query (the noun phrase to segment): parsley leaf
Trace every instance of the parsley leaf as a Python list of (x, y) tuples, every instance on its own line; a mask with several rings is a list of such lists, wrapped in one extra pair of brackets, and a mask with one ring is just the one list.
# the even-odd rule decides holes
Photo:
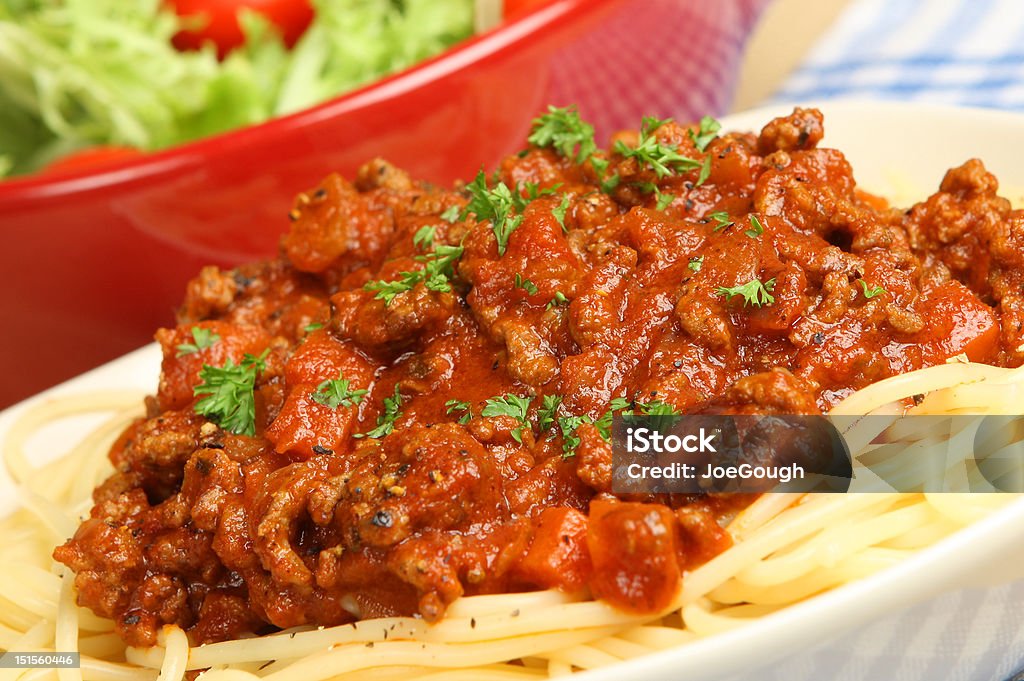
[(660, 120), (652, 117), (644, 117), (637, 146), (631, 148), (620, 140), (616, 142), (615, 151), (627, 158), (635, 158), (642, 167), (645, 165), (654, 171), (659, 178), (669, 175), (675, 170), (686, 170), (700, 167), (701, 162), (680, 154), (676, 147), (661, 144), (655, 136), (656, 130), (672, 119), (665, 119)]
[(432, 253), (414, 257), (417, 261), (425, 264), (423, 269), (412, 271), (403, 271), (399, 273), (399, 279), (390, 281), (379, 280), (367, 282), (363, 288), (370, 291), (376, 291), (375, 299), (385, 300), (385, 305), (389, 305), (398, 294), (410, 290), (422, 282), (427, 289), (440, 292), (451, 291), (450, 279), (454, 277), (454, 264), (463, 255), (463, 246), (438, 245)]
[(699, 151), (704, 152), (709, 144), (714, 139), (721, 128), (721, 124), (717, 120), (710, 116), (705, 116), (701, 119), (697, 132), (690, 128), (689, 135), (694, 144)]
[(704, 256), (700, 255), (689, 258), (688, 267), (691, 271), (695, 272), (699, 272), (703, 266)]
[(471, 406), (469, 402), (462, 401), (454, 399), (450, 399), (445, 403), (447, 415), (451, 415), (457, 412), (463, 412), (456, 422), (464, 425), (469, 422), (472, 418)]
[(548, 111), (533, 120), (532, 129), (527, 141), (538, 147), (549, 147), (554, 149), (563, 157), (571, 160), (580, 165), (596, 151), (593, 126), (581, 119), (575, 106), (562, 108), (549, 106)]
[(857, 280), (863, 291), (864, 297), (869, 300), (883, 293), (887, 293), (886, 289), (880, 286), (870, 286), (864, 279)]
[(417, 230), (413, 237), (413, 243), (420, 249), (426, 251), (432, 247), (436, 236), (436, 227), (431, 225), (426, 225)]
[(540, 432), (544, 432), (550, 429), (556, 421), (556, 412), (562, 401), (561, 395), (550, 394), (552, 395), (545, 395), (542, 400), (542, 405), (538, 413), (538, 428)]
[(367, 393), (367, 389), (349, 390), (350, 382), (339, 373), (339, 379), (327, 380), (320, 383), (312, 394), (313, 401), (336, 410), (339, 406), (352, 407), (360, 403)]
[(488, 189), (486, 175), (481, 169), (473, 182), (466, 186), (472, 197), (462, 213), (463, 218), (471, 214), (479, 221), (489, 220), (498, 245), (499, 256), (505, 253), (510, 235), (519, 227), (523, 219), (522, 215), (511, 216), (512, 209), (515, 207), (517, 199), (513, 197), (513, 193), (504, 182), (498, 182), (494, 189)]
[(530, 295), (535, 295), (539, 290), (535, 284), (528, 279), (523, 278), (522, 275), (517, 273), (515, 276), (515, 288), (520, 288), (526, 291)]
[(711, 168), (711, 156), (706, 156), (701, 165), (697, 181), (695, 186), (700, 186), (704, 184), (710, 176)]
[(633, 403), (625, 398), (614, 398), (611, 402), (609, 408), (598, 420), (593, 422), (601, 435), (606, 440), (610, 440), (613, 422), (613, 416), (616, 411), (628, 415), (634, 414), (636, 408), (643, 414), (649, 416), (671, 416), (680, 414), (671, 405), (657, 400), (645, 403)]
[(449, 207), (438, 216), (443, 220), (451, 224), (456, 222), (460, 219), (461, 210), (458, 206), (454, 205)]
[(567, 416), (558, 418), (558, 423), (563, 439), (562, 449), (563, 451), (563, 459), (567, 459), (575, 456), (576, 450), (581, 443), (581, 439), (577, 434), (577, 430), (583, 423), (593, 423), (592, 419), (589, 416), (583, 415), (581, 416)]
[(556, 220), (563, 231), (563, 232), (568, 233), (565, 223), (566, 214), (570, 204), (570, 197), (567, 195), (563, 195), (559, 204), (551, 211), (553, 216)]
[[(521, 185), (517, 185), (517, 191), (512, 193), (514, 206), (522, 213), (529, 204), (539, 198), (546, 196), (552, 196), (562, 186), (561, 182), (545, 189), (540, 189), (538, 183), (530, 182), (526, 182)], [(525, 190), (525, 196), (522, 195)]]
[(556, 291), (551, 301), (546, 305), (546, 309), (550, 309), (558, 306), (567, 305), (569, 302), (568, 298), (560, 291)]
[(205, 328), (194, 325), (191, 329), (191, 334), (194, 342), (176, 345), (177, 352), (176, 357), (181, 357), (186, 355), (193, 354), (210, 347), (222, 339), (219, 335)]
[(487, 399), (481, 413), (483, 417), (506, 416), (514, 418), (522, 424), (512, 431), (512, 436), (517, 442), (522, 443), (522, 431), (531, 424), (527, 417), (527, 412), (532, 399), (528, 397), (523, 397), (510, 393), (503, 396)]
[(384, 412), (378, 416), (376, 423), (376, 427), (365, 433), (355, 434), (354, 438), (381, 438), (393, 432), (395, 423), (402, 415), (401, 407), (402, 405), (402, 397), (397, 383), (394, 388), (394, 392), (392, 397), (384, 398), (383, 402)]
[(611, 194), (617, 187), (620, 183), (621, 179), (620, 175), (616, 172), (611, 176), (603, 180), (600, 185), (600, 191), (605, 194)]
[(712, 213), (708, 214), (707, 218), (716, 222), (716, 225), (713, 229), (713, 231), (718, 231), (733, 225), (734, 223), (730, 218), (727, 212), (723, 211), (717, 211)]
[(751, 227), (751, 229), (745, 230), (744, 234), (751, 238), (756, 238), (764, 233), (764, 227), (756, 215), (752, 214), (749, 216)]
[(304, 332), (308, 334), (316, 330), (318, 330), (324, 327), (324, 323), (311, 323), (304, 327)]
[(775, 298), (769, 293), (773, 291), (776, 280), (773, 278), (763, 283), (756, 279), (750, 281), (745, 284), (735, 286), (730, 288), (719, 286), (716, 290), (716, 294), (724, 296), (728, 302), (734, 296), (738, 295), (744, 297), (744, 307), (751, 304), (757, 307), (773, 303)]
[(613, 398), (608, 409), (594, 424), (604, 440), (610, 440), (613, 421), (614, 412), (621, 411), (630, 407), (630, 401), (624, 398)]
[(646, 193), (653, 193), (656, 200), (656, 210), (662, 211), (669, 206), (676, 197), (675, 195), (667, 193), (662, 193), (658, 185), (651, 182), (635, 183), (640, 190)]
[(265, 370), (264, 359), (269, 351), (265, 351), (259, 358), (246, 353), (240, 365), (235, 365), (232, 359), (228, 359), (222, 367), (218, 367), (204, 364), (200, 370), (199, 377), (202, 382), (193, 388), (193, 395), (204, 396), (193, 405), (195, 413), (204, 416), (226, 430), (235, 434), (253, 436), (255, 432), (255, 411), (254, 390), (255, 382), (258, 372)]

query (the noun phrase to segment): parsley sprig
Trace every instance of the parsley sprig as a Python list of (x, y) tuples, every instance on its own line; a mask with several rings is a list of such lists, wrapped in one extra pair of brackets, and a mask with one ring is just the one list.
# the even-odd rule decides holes
[(887, 290), (881, 286), (870, 286), (865, 280), (861, 279), (857, 281), (862, 288), (865, 299), (869, 300), (883, 293), (887, 293)]
[(454, 265), (461, 257), (464, 250), (463, 246), (438, 245), (433, 252), (415, 257), (416, 261), (424, 264), (423, 269), (399, 272), (399, 279), (389, 281), (379, 280), (367, 282), (363, 289), (376, 292), (375, 299), (385, 300), (385, 305), (389, 305), (398, 294), (410, 290), (420, 283), (430, 290), (441, 292), (452, 291), (450, 280), (454, 277)]
[(704, 116), (699, 123), (698, 130), (690, 129), (689, 135), (695, 146), (699, 151), (704, 152), (711, 141), (713, 141), (721, 128), (721, 124), (717, 120), (710, 116)]
[(365, 433), (355, 434), (354, 437), (359, 438), (371, 438), (378, 439), (387, 435), (393, 432), (395, 422), (401, 417), (403, 413), (401, 409), (403, 401), (399, 386), (395, 384), (393, 396), (383, 399), (384, 412), (379, 415), (376, 422), (376, 427)]
[(462, 412), (457, 421), (457, 422), (464, 425), (468, 423), (472, 418), (471, 406), (469, 402), (451, 399), (445, 402), (447, 416)]
[(522, 434), (525, 428), (530, 428), (530, 422), (527, 416), (527, 412), (532, 399), (528, 397), (523, 397), (510, 393), (503, 396), (496, 397), (486, 400), (485, 405), (481, 412), (482, 417), (509, 416), (519, 421), (521, 425), (512, 431), (512, 436), (517, 442), (522, 443)]
[(596, 151), (593, 126), (581, 119), (575, 106), (561, 108), (549, 105), (548, 111), (533, 120), (531, 133), (527, 139), (529, 143), (539, 147), (551, 148), (565, 158), (571, 160), (580, 165)]
[(539, 292), (539, 288), (530, 280), (517, 273), (514, 280), (514, 287), (516, 288), (523, 289), (528, 295), (534, 295)]
[(538, 428), (541, 433), (548, 431), (557, 422), (556, 413), (562, 401), (562, 396), (554, 394), (549, 394), (542, 397), (542, 405), (537, 414)]
[(570, 197), (564, 193), (559, 203), (551, 212), (561, 228), (566, 234), (569, 231), (565, 224), (565, 220), (570, 203)]
[(681, 155), (676, 147), (663, 144), (656, 139), (655, 132), (662, 126), (673, 119), (659, 119), (652, 117), (644, 117), (637, 146), (632, 148), (620, 140), (616, 142), (615, 151), (626, 158), (635, 158), (641, 166), (647, 166), (660, 178), (670, 175), (676, 170), (690, 170), (702, 167), (703, 162)]
[(545, 308), (547, 310), (557, 307), (568, 305), (570, 301), (561, 291), (556, 291), (551, 301), (548, 302)]
[(716, 290), (716, 294), (724, 296), (728, 302), (735, 296), (742, 296), (744, 300), (744, 307), (751, 305), (758, 307), (773, 303), (775, 299), (770, 293), (774, 288), (776, 280), (773, 278), (763, 283), (759, 279), (754, 279), (746, 283), (732, 287), (725, 287), (719, 286)]
[(255, 432), (255, 411), (254, 388), (258, 373), (265, 370), (265, 358), (269, 350), (257, 357), (247, 353), (237, 366), (230, 357), (221, 367), (203, 364), (199, 374), (201, 383), (193, 388), (193, 395), (204, 396), (193, 405), (195, 413), (204, 416), (226, 430), (235, 434), (253, 436)]
[(712, 231), (718, 231), (724, 229), (733, 225), (734, 223), (729, 216), (727, 212), (723, 211), (716, 211), (707, 215), (704, 221), (713, 220), (716, 224)]
[(186, 355), (193, 354), (210, 347), (221, 340), (220, 336), (208, 329), (197, 326), (192, 326), (191, 333), (194, 343), (184, 343), (176, 346), (177, 352), (176, 357), (181, 357)]
[(319, 384), (311, 396), (314, 401), (335, 410), (340, 406), (352, 407), (360, 403), (368, 392), (366, 389), (350, 390), (350, 380), (344, 378), (343, 374), (339, 374), (339, 379), (326, 380)]
[(470, 193), (471, 199), (462, 213), (462, 219), (472, 214), (478, 221), (489, 220), (498, 245), (498, 255), (505, 255), (510, 235), (522, 224), (523, 215), (512, 215), (513, 209), (522, 198), (521, 196), (514, 197), (512, 192), (504, 182), (498, 182), (492, 190), (488, 188), (486, 175), (481, 169), (474, 181), (467, 185), (467, 189)]
[(749, 218), (751, 226), (751, 228), (744, 231), (745, 235), (751, 238), (756, 238), (764, 233), (764, 226), (755, 214), (750, 214)]

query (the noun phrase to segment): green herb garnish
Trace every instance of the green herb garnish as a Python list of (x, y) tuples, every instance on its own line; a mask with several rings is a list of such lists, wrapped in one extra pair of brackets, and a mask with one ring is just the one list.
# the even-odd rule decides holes
[(447, 415), (452, 415), (459, 412), (462, 412), (457, 422), (464, 425), (470, 421), (472, 417), (471, 406), (469, 402), (452, 399), (445, 403)]
[(700, 120), (698, 131), (690, 130), (689, 135), (695, 146), (699, 151), (704, 152), (712, 140), (714, 140), (721, 128), (721, 124), (717, 120), (710, 116), (705, 116)]
[(388, 306), (398, 294), (412, 289), (419, 283), (423, 283), (427, 289), (440, 292), (452, 291), (450, 281), (454, 276), (454, 263), (463, 255), (463, 246), (438, 245), (434, 251), (428, 254), (414, 257), (416, 261), (424, 264), (423, 269), (412, 271), (401, 271), (398, 279), (389, 281), (379, 280), (366, 283), (364, 289), (377, 292), (374, 298), (384, 300)]
[(858, 282), (862, 289), (865, 298), (869, 300), (883, 293), (887, 293), (886, 289), (880, 286), (870, 286), (867, 282), (861, 279)]
[(204, 416), (226, 430), (235, 434), (253, 436), (255, 432), (255, 412), (254, 389), (257, 374), (265, 369), (265, 360), (268, 350), (258, 357), (246, 353), (240, 365), (235, 365), (232, 359), (228, 359), (222, 367), (203, 364), (199, 374), (201, 383), (193, 388), (193, 395), (204, 396), (193, 405), (195, 413)]
[(192, 326), (191, 333), (194, 343), (187, 343), (176, 345), (177, 352), (176, 357), (181, 357), (186, 355), (193, 354), (210, 347), (221, 340), (220, 336), (208, 329), (197, 326)]
[(646, 166), (653, 170), (659, 178), (670, 175), (675, 170), (686, 170), (700, 167), (701, 162), (691, 158), (681, 155), (675, 147), (661, 144), (655, 136), (656, 130), (673, 119), (659, 119), (652, 117), (644, 117), (637, 146), (631, 148), (620, 140), (615, 145), (616, 152), (627, 158), (635, 158), (642, 166)]
[(691, 271), (695, 272), (699, 272), (703, 266), (704, 256), (700, 255), (689, 258), (688, 267)]
[(764, 227), (756, 215), (752, 214), (749, 217), (751, 228), (744, 232), (745, 235), (751, 238), (756, 238), (764, 233)]
[(538, 147), (550, 147), (567, 159), (573, 160), (576, 164), (581, 164), (596, 151), (593, 126), (581, 119), (575, 106), (561, 108), (549, 106), (548, 111), (533, 120), (532, 129), (527, 141)]
[(531, 425), (527, 417), (527, 412), (532, 399), (510, 393), (503, 396), (487, 399), (481, 414), (484, 417), (508, 416), (517, 420), (522, 424), (512, 431), (512, 436), (517, 442), (522, 443), (522, 434), (524, 429)]
[(377, 439), (385, 436), (393, 432), (395, 423), (402, 415), (401, 407), (402, 405), (402, 398), (399, 386), (395, 384), (393, 396), (383, 399), (384, 412), (378, 416), (376, 423), (376, 427), (366, 433), (356, 434), (353, 437), (360, 438), (373, 438)]
[(716, 225), (713, 229), (713, 231), (718, 231), (733, 225), (734, 223), (725, 211), (717, 211), (712, 213), (708, 214), (707, 218), (716, 222)]
[(570, 203), (570, 199), (568, 195), (563, 195), (558, 206), (552, 209), (552, 214), (564, 232), (567, 233), (568, 231), (565, 224), (565, 220)]
[(543, 433), (550, 429), (556, 423), (556, 412), (562, 401), (562, 396), (551, 394), (553, 395), (545, 395), (542, 399), (542, 405), (538, 413), (538, 430)]
[(568, 298), (560, 291), (556, 291), (551, 301), (546, 305), (546, 309), (550, 309), (554, 307), (560, 306), (567, 305), (569, 302)]
[(513, 216), (511, 214), (516, 202), (512, 192), (504, 182), (498, 182), (493, 189), (488, 189), (485, 173), (481, 169), (473, 182), (466, 186), (472, 197), (462, 213), (462, 219), (471, 214), (479, 221), (489, 220), (497, 243), (499, 256), (505, 253), (510, 235), (520, 226), (523, 218), (522, 214)]
[(739, 285), (729, 288), (719, 286), (716, 290), (716, 294), (724, 296), (728, 302), (734, 296), (742, 296), (744, 300), (744, 308), (749, 304), (758, 307), (769, 304), (774, 303), (774, 298), (770, 293), (774, 288), (776, 280), (773, 278), (763, 283), (756, 279), (750, 281), (745, 284)]
[(528, 279), (523, 278), (522, 275), (517, 273), (515, 276), (515, 288), (519, 288), (525, 290), (530, 295), (535, 295), (539, 290), (535, 284)]
[(417, 230), (413, 237), (413, 242), (415, 246), (421, 250), (426, 251), (432, 248), (436, 234), (436, 227), (431, 225), (426, 225)]
[(320, 383), (312, 394), (313, 401), (336, 410), (339, 406), (352, 407), (360, 403), (368, 392), (367, 389), (351, 390), (349, 380), (344, 378), (343, 374), (339, 374), (339, 379), (327, 380)]
[(443, 220), (451, 224), (457, 222), (460, 218), (461, 210), (458, 206), (454, 205), (449, 207), (438, 216)]

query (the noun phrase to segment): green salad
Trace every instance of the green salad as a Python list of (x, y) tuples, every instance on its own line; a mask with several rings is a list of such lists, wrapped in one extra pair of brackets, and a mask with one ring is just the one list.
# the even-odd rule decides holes
[(0, 176), (33, 172), (64, 155), (93, 145), (116, 145), (155, 150), (298, 111), (441, 52), (473, 32), (474, 0), (311, 0), (316, 17), (290, 50), (274, 26), (260, 14), (242, 10), (237, 16), (246, 42), (219, 61), (215, 46), (208, 44), (196, 51), (177, 51), (171, 40), (187, 24), (162, 0), (0, 0)]

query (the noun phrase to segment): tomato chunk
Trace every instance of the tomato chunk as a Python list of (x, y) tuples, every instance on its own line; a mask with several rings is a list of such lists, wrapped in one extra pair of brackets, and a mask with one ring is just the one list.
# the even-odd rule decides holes
[[(235, 365), (240, 364), (246, 354), (258, 355), (269, 345), (270, 337), (262, 327), (235, 324), (219, 321), (205, 321), (192, 324), (184, 324), (172, 329), (160, 329), (155, 336), (162, 348), (163, 356), (161, 375), (157, 398), (162, 410), (182, 409), (194, 400), (193, 388), (200, 382), (199, 375), (203, 365), (222, 366), (230, 359)], [(198, 329), (205, 333), (210, 345), (203, 347), (199, 345), (192, 329)]]
[(619, 608), (630, 612), (647, 613), (655, 612), (669, 605), (680, 587), (681, 572), (677, 559), (675, 518), (671, 510), (663, 505), (628, 502), (593, 501), (590, 506), (590, 519), (587, 539), (593, 567), (590, 585), (593, 594)]
[(581, 590), (585, 585), (591, 569), (591, 564), (587, 542), (587, 517), (582, 513), (569, 507), (553, 507), (545, 509), (538, 517), (536, 528), (529, 549), (516, 568), (521, 580), (533, 585), (545, 588), (556, 588), (571, 592)]
[(279, 453), (288, 452), (292, 457), (305, 459), (328, 450), (335, 452), (340, 450), (348, 440), (362, 397), (355, 397), (350, 400), (353, 404), (333, 406), (319, 402), (315, 398), (318, 388), (324, 381), (347, 380), (349, 391), (364, 390), (372, 384), (374, 367), (352, 347), (336, 339), (325, 330), (319, 330), (312, 333), (294, 354), (285, 366), (285, 379), (289, 390), (282, 409), (265, 434)]

